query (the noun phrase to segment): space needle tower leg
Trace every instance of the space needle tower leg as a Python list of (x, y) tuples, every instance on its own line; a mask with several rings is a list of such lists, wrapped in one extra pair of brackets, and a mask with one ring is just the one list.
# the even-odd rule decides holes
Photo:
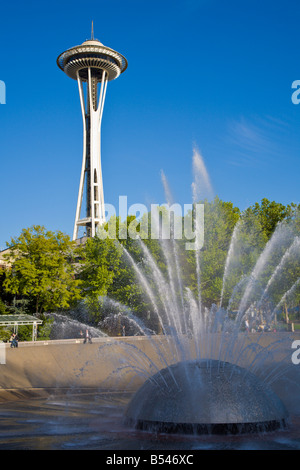
[[(103, 69), (99, 93), (98, 92), (98, 78), (93, 76), (93, 72), (89, 66), (86, 93), (86, 99), (84, 95), (83, 83), (77, 71), (77, 77), (80, 99), (83, 123), (83, 155), (78, 197), (73, 236), (73, 240), (78, 239), (78, 230), (80, 225), (86, 225), (87, 237), (94, 237), (97, 231), (97, 227), (105, 222), (105, 213), (104, 196), (101, 163), (101, 125), (107, 86), (107, 72)], [(86, 183), (86, 217), (83, 219), (80, 218), (84, 189)]]

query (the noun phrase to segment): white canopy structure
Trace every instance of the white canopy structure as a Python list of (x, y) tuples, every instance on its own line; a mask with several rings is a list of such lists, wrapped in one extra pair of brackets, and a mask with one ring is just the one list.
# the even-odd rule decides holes
[(0, 327), (7, 326), (13, 326), (14, 328), (14, 332), (17, 333), (18, 331), (18, 327), (22, 325), (32, 325), (32, 341), (36, 341), (37, 337), (37, 326), (43, 323), (42, 320), (41, 320), (36, 317), (28, 315), (23, 314), (21, 315), (17, 315), (10, 314), (6, 315), (0, 315)]

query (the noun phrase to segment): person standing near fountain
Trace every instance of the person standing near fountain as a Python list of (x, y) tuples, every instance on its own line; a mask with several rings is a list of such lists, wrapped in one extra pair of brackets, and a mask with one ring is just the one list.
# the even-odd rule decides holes
[(17, 348), (18, 346), (18, 336), (14, 333), (13, 333), (10, 339), (11, 346), (9, 347), (13, 348)]
[(92, 343), (91, 335), (88, 329), (86, 329), (85, 338), (83, 343), (85, 344), (88, 340), (89, 343)]

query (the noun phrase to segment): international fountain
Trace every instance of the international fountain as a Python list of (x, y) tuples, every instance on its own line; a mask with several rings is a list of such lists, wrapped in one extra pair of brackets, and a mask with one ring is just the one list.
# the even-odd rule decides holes
[[(50, 440), (29, 445), (27, 432), (24, 445), (22, 434), (17, 440), (4, 439), (0, 448), (15, 448), (19, 445), (53, 448), (142, 449), (162, 449), (285, 448), (289, 449), (300, 448), (299, 427), (300, 408), (298, 404), (300, 377), (297, 366), (292, 362), (293, 344), (298, 337), (295, 332), (278, 332), (277, 314), (284, 302), (296, 293), (300, 285), (299, 276), (288, 286), (284, 283), (278, 304), (272, 306), (268, 300), (269, 291), (275, 286), (278, 290), (287, 266), (300, 266), (300, 241), (291, 224), (280, 224), (253, 265), (250, 273), (243, 273), (233, 287), (231, 276), (238, 262), (241, 250), (247, 242), (241, 235), (245, 229), (241, 218), (233, 231), (225, 266), (220, 305), (204, 309), (201, 297), (201, 267), (199, 261), (199, 252), (195, 250), (196, 279), (198, 288), (196, 293), (184, 287), (180, 254), (175, 240), (161, 240), (167, 275), (162, 273), (145, 243), (140, 239), (136, 240), (142, 253), (143, 267), (124, 249), (124, 254), (136, 273), (137, 281), (143, 288), (162, 331), (158, 336), (126, 307), (111, 299), (103, 299), (118, 313), (113, 313), (93, 331), (99, 363), (94, 365), (94, 370), (101, 369), (105, 363), (110, 363), (111, 370), (92, 395), (78, 394), (71, 384), (62, 401), (58, 400), (58, 390), (42, 401), (31, 401), (29, 407), (34, 412), (25, 421), (36, 427), (40, 415), (44, 424), (47, 415), (50, 425)], [(131, 328), (133, 337), (110, 338), (102, 331), (111, 322), (126, 323), (126, 332)], [(55, 323), (73, 329), (83, 329), (87, 326), (78, 317), (74, 318), (54, 315)], [(13, 410), (24, 410), (22, 400), (13, 408), (1, 403), (2, 419), (16, 417)], [(194, 167), (202, 169), (200, 185), (204, 186), (203, 163), (199, 154), (194, 152)], [(229, 284), (231, 293), (226, 308), (222, 306)], [(192, 194), (196, 201), (197, 177), (197, 171)], [(72, 432), (79, 422), (80, 437)], [(82, 424), (87, 419), (90, 423), (88, 433)], [(53, 418), (54, 409), (58, 405), (59, 417)], [(257, 326), (264, 324), (262, 332)], [(38, 403), (38, 412), (33, 403)], [(62, 438), (68, 432), (69, 438)]]

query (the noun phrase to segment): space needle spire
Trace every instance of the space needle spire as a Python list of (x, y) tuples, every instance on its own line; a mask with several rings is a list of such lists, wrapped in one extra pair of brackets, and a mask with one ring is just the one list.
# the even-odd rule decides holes
[[(91, 38), (80, 45), (71, 48), (60, 54), (57, 59), (57, 65), (71, 78), (77, 81), (78, 85), (83, 123), (83, 156), (76, 211), (73, 235), (73, 240), (77, 240), (79, 227), (84, 227), (87, 237), (94, 237), (97, 232), (97, 227), (105, 222), (105, 215), (104, 196), (101, 163), (101, 124), (108, 80), (112, 81), (127, 69), (127, 61), (124, 56), (110, 48), (105, 46), (98, 40), (94, 38), (94, 26), (92, 20)], [(86, 211), (83, 217), (81, 213), (84, 193), (86, 197)]]
[(94, 31), (93, 26), (93, 22), (92, 20), (91, 33), (91, 40), (94, 40)]

